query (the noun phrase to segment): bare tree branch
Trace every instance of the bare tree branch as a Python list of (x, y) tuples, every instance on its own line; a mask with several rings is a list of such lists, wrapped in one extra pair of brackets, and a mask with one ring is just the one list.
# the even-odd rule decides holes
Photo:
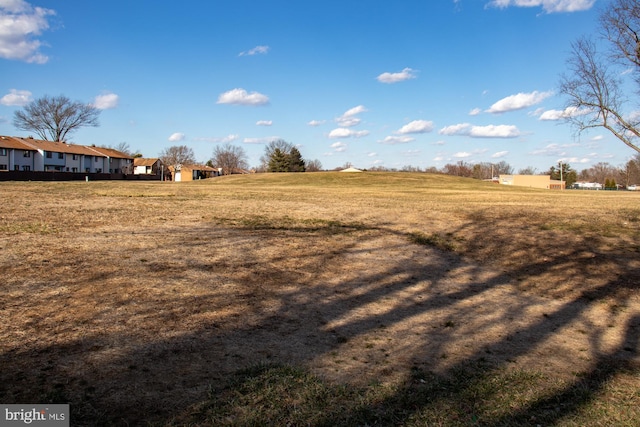
[(621, 88), (621, 83), (620, 79), (613, 69), (611, 63), (598, 54), (595, 42), (586, 38), (581, 38), (572, 45), (572, 54), (567, 62), (570, 74), (561, 77), (560, 92), (568, 97), (567, 111), (582, 111), (587, 110), (589, 114), (569, 114), (567, 118), (568, 122), (575, 126), (579, 133), (590, 128), (602, 127), (608, 130), (625, 144), (639, 153), (640, 148), (635, 141), (640, 135), (637, 124), (623, 114), (623, 107), (627, 101)]
[(22, 130), (35, 132), (42, 140), (65, 141), (70, 134), (82, 127), (87, 126), (98, 127), (99, 123), (98, 118), (101, 111), (91, 105), (72, 101), (66, 97), (61, 95), (56, 97), (45, 96), (29, 103), (23, 110), (15, 112), (13, 122), (15, 127)]

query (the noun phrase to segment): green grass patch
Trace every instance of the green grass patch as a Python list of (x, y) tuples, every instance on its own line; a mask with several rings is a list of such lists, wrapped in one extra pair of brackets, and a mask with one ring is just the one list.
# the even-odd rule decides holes
[(453, 235), (449, 234), (444, 235), (437, 233), (426, 234), (419, 232), (412, 232), (408, 233), (408, 237), (411, 242), (415, 244), (426, 246), (430, 246), (446, 251), (455, 251), (456, 249), (455, 240)]
[(227, 225), (252, 230), (275, 230), (301, 232), (325, 232), (329, 234), (338, 234), (363, 230), (371, 228), (359, 222), (347, 222), (315, 218), (295, 218), (288, 216), (274, 217), (263, 215), (245, 215), (233, 218), (215, 218), (214, 221)]
[[(600, 382), (600, 371), (585, 375), (572, 382), (560, 382), (537, 372), (494, 370), (481, 361), (456, 368), (446, 375), (438, 375), (415, 367), (403, 384), (391, 386), (375, 382), (366, 387), (359, 387), (329, 383), (303, 369), (285, 365), (261, 365), (241, 370), (220, 390), (211, 389), (209, 398), (194, 407), (186, 420), (180, 420), (179, 424), (202, 425), (249, 426), (267, 425), (318, 426), (389, 425), (418, 426), (435, 425), (458, 426), (485, 425), (489, 426), (586, 425), (634, 425), (640, 415), (637, 393), (624, 399), (607, 400), (607, 396), (616, 396), (619, 392), (613, 381)], [(638, 376), (638, 371), (625, 374)], [(604, 385), (594, 389), (593, 384)]]
[(7, 234), (35, 234), (44, 235), (55, 234), (59, 232), (59, 229), (53, 225), (43, 222), (37, 221), (39, 222), (30, 222), (24, 223), (16, 222), (4, 224), (0, 224), (0, 233)]

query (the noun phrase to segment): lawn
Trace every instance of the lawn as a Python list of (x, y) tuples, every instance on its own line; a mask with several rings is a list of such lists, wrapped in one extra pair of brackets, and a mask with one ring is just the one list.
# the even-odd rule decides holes
[(510, 187), (441, 175), (398, 173), (306, 173), (229, 176), (189, 183), (153, 182), (0, 182), (0, 288), (0, 403), (71, 403), (72, 425), (531, 425), (637, 425), (640, 408), (640, 192), (554, 191)]

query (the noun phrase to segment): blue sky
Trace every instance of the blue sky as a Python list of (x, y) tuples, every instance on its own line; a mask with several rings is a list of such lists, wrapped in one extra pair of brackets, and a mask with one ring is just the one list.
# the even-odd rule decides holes
[(277, 137), (298, 145), (305, 159), (318, 159), (326, 169), (350, 163), (359, 168), (417, 166), (425, 168), (463, 161), (470, 163), (507, 161), (517, 170), (530, 166), (542, 173), (561, 160), (580, 170), (602, 161), (619, 166), (636, 154), (602, 129), (575, 138), (572, 128), (557, 119), (565, 101), (556, 94), (572, 41), (597, 30), (597, 16), (608, 0), (382, 0), (267, 1), (249, 0), (173, 1), (0, 0), (0, 134), (26, 136), (11, 124), (13, 113), (27, 102), (45, 95), (61, 95), (102, 108), (99, 128), (84, 128), (71, 136), (72, 143), (114, 146), (122, 142), (152, 158), (171, 145), (190, 145), (199, 161), (209, 160), (216, 144), (228, 142), (244, 147), (251, 165), (257, 165), (267, 142)]

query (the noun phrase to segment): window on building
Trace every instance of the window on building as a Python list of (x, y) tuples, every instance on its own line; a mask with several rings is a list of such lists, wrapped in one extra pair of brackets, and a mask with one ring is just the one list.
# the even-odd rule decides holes
[(64, 159), (64, 153), (58, 153), (58, 159)]
[(90, 168), (85, 168), (85, 172), (88, 173), (90, 173)]
[(22, 165), (22, 170), (25, 171), (29, 171), (31, 170), (30, 166), (26, 165), (24, 165), (23, 167)]
[(29, 151), (24, 151), (23, 156), (24, 157), (31, 157), (31, 152)]
[(72, 172), (76, 173), (78, 172), (78, 168), (76, 167), (72, 167)]
[(68, 167), (66, 167), (66, 172), (69, 172), (70, 168)]
[(95, 162), (98, 162), (99, 161), (99, 157), (97, 156), (93, 157), (95, 158)]
[(45, 156), (47, 157), (45, 158), (52, 158), (52, 152), (47, 151)]
[(77, 154), (73, 154), (72, 157), (73, 160), (77, 160), (78, 156)]
[(6, 156), (7, 154), (7, 150), (4, 148), (0, 148), (0, 156)]
[(14, 165), (14, 169), (15, 171), (19, 171), (19, 165)]
[(4, 171), (8, 170), (8, 165), (4, 164), (0, 164), (0, 170), (4, 170)]

